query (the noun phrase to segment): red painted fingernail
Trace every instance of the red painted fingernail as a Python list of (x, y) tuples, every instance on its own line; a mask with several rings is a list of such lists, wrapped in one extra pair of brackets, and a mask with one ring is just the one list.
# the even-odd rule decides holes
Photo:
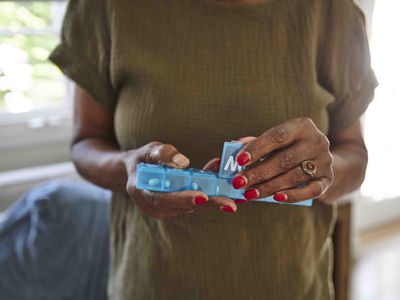
[(249, 189), (244, 192), (244, 196), (247, 200), (251, 200), (255, 199), (259, 197), (259, 191), (256, 189)]
[(287, 201), (288, 197), (286, 194), (282, 193), (276, 193), (275, 195), (274, 193), (273, 199), (279, 202), (283, 202)]
[(236, 160), (240, 166), (242, 166), (249, 162), (251, 157), (250, 158), (250, 154), (247, 152), (242, 152), (241, 154), (237, 156)]
[(247, 182), (247, 179), (245, 177), (241, 176), (237, 176), (232, 179), (232, 184), (235, 189), (239, 189), (245, 186)]
[(217, 169), (219, 170), (221, 162), (221, 159), (217, 159), (219, 160), (216, 160), (215, 164), (216, 162), (216, 165)]
[(233, 201), (237, 204), (242, 204), (246, 202), (246, 200), (244, 199), (236, 199)]
[(203, 204), (207, 202), (207, 200), (204, 196), (198, 195), (200, 196), (196, 196), (194, 199), (194, 201), (195, 205), (199, 205)]
[(220, 208), (220, 209), (224, 211), (225, 212), (230, 213), (234, 213), (235, 211), (231, 206), (225, 205)]

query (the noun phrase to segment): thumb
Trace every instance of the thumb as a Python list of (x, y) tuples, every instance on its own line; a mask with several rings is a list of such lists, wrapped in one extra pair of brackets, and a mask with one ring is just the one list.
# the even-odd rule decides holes
[(142, 154), (139, 159), (142, 162), (149, 163), (166, 165), (175, 168), (186, 168), (190, 164), (190, 160), (184, 155), (177, 150), (173, 145), (169, 144), (163, 144), (158, 142), (154, 142), (147, 145), (146, 150)]

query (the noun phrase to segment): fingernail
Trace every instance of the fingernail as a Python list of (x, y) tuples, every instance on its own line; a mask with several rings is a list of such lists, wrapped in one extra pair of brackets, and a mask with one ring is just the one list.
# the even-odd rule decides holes
[(246, 202), (246, 200), (244, 199), (236, 199), (233, 201), (237, 204), (242, 204)]
[(219, 160), (216, 160), (216, 166), (218, 170), (219, 170), (221, 162), (221, 159), (217, 159)]
[(240, 166), (242, 166), (249, 162), (251, 158), (249, 153), (247, 152), (242, 152), (241, 154), (237, 156), (236, 160)]
[(256, 189), (249, 189), (244, 192), (244, 197), (248, 200), (252, 200), (258, 198), (260, 194), (258, 190)]
[(245, 177), (241, 176), (237, 176), (232, 179), (232, 184), (235, 189), (239, 189), (245, 186), (247, 182), (247, 179)]
[(207, 200), (204, 196), (200, 195), (198, 197), (197, 195), (194, 199), (194, 201), (195, 205), (199, 205), (203, 204), (207, 202)]
[(276, 193), (275, 195), (274, 193), (273, 199), (279, 202), (283, 202), (287, 201), (288, 197), (286, 194), (282, 193)]
[(178, 153), (173, 156), (172, 161), (176, 164), (180, 166), (184, 166), (188, 165), (189, 161), (189, 159), (183, 155), (179, 153)]
[(225, 212), (230, 213), (234, 213), (235, 211), (231, 206), (225, 205), (219, 208)]

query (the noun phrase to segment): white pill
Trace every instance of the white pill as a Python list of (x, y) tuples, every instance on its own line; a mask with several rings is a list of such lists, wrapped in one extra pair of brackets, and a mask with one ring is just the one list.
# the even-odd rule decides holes
[(192, 188), (193, 190), (197, 190), (199, 187), (197, 183), (193, 182), (192, 184)]
[(149, 180), (148, 183), (150, 186), (155, 186), (160, 184), (160, 179), (156, 178), (153, 178)]
[(170, 187), (170, 182), (171, 181), (167, 180), (165, 182), (165, 187), (168, 188)]

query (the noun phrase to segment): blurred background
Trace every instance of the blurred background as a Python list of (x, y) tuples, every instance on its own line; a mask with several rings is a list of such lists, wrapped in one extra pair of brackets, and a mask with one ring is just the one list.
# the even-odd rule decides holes
[[(400, 191), (399, 178), (400, 160), (396, 157), (400, 150), (400, 141), (397, 137), (397, 130), (400, 126), (400, 77), (398, 73), (400, 69), (400, 19), (398, 15), (400, 4), (399, 0), (359, 0), (359, 4), (366, 14), (373, 66), (380, 84), (376, 91), (374, 100), (364, 117), (365, 140), (371, 154), (366, 179), (360, 190), (340, 200), (340, 211), (338, 227), (335, 232), (335, 280), (340, 288), (337, 294), (337, 299), (368, 300), (385, 300), (400, 299)], [(0, 211), (3, 211), (30, 188), (49, 179), (64, 178), (80, 181), (69, 159), (69, 142), (72, 130), (72, 116), (71, 85), (58, 69), (46, 59), (58, 41), (62, 19), (66, 6), (66, 0), (54, 1), (0, 1)]]

